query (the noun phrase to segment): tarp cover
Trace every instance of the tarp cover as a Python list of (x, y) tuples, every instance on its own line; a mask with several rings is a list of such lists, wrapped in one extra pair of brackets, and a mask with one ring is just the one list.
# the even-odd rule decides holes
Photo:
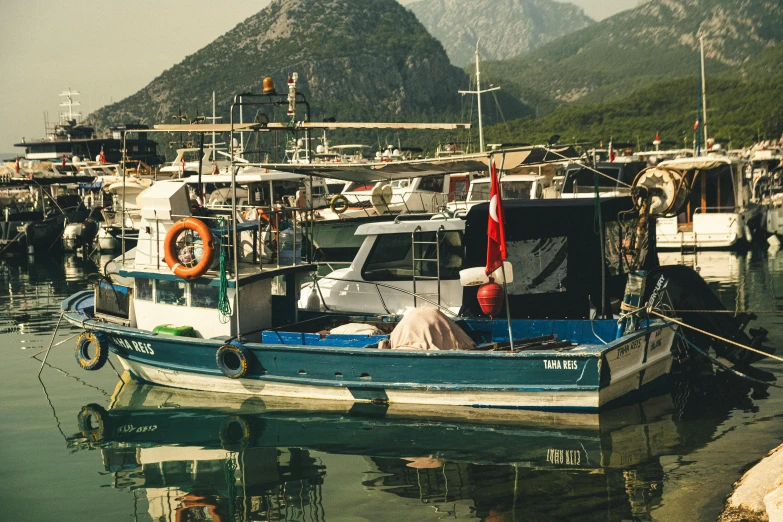
[[(635, 218), (621, 226), (617, 213), (634, 210), (631, 197), (614, 198), (601, 198), (600, 206), (605, 232), (603, 259), (599, 231), (596, 218), (596, 206), (593, 198), (516, 201), (503, 202), (509, 260), (513, 264), (514, 281), (508, 285), (509, 304), (513, 317), (554, 318), (571, 319), (588, 318), (591, 305), (598, 310), (601, 300), (601, 270), (606, 270), (607, 309), (611, 300), (622, 298), (627, 275), (619, 254), (621, 242), (627, 241), (636, 225)], [(486, 265), (488, 203), (473, 206), (468, 214), (464, 239), (465, 255), (464, 268)], [(463, 292), (463, 311), (466, 315), (479, 316), (481, 312), (476, 297), (478, 287), (464, 287)], [(645, 269), (657, 266), (654, 241), (655, 233), (652, 223), (648, 232), (650, 242), (643, 256)]]
[(433, 307), (412, 309), (408, 311), (392, 332), (390, 337), (391, 349), (432, 350), (471, 350), (476, 348), (475, 344), (466, 332), (439, 310)]

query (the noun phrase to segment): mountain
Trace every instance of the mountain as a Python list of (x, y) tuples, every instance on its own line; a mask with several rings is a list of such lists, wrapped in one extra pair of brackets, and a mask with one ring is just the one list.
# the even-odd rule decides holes
[[(264, 76), (272, 76), (279, 90), (284, 92), (289, 73), (299, 73), (298, 91), (304, 93), (312, 109), (311, 120), (316, 121), (331, 117), (339, 121), (417, 121), (458, 119), (462, 100), (457, 91), (469, 87), (469, 77), (450, 63), (440, 43), (432, 37), (411, 12), (393, 0), (273, 0), (268, 6), (213, 42), (167, 70), (140, 91), (125, 99), (96, 111), (90, 117), (99, 128), (122, 122), (138, 121), (149, 124), (168, 122), (181, 110), (190, 118), (211, 113), (211, 95), (214, 90), (223, 123), (229, 121), (229, 108), (235, 94), (248, 92), (261, 93)], [(524, 107), (508, 95), (506, 111), (510, 118), (525, 114)], [(259, 107), (246, 107), (244, 116), (255, 115)], [(275, 114), (284, 116), (286, 107), (281, 107)], [(281, 120), (268, 114), (273, 122)]]
[(423, 25), (443, 44), (452, 63), (461, 66), (469, 64), (473, 57), (478, 39), (481, 38), (479, 49), (484, 58), (496, 60), (511, 58), (536, 48), (559, 37), (590, 25), (595, 22), (585, 15), (582, 9), (571, 4), (550, 0), (422, 0), (409, 5)]
[[(698, 75), (669, 78), (644, 87), (624, 97), (603, 103), (591, 104), (572, 104), (559, 107), (549, 114), (538, 118), (523, 118), (485, 129), (487, 142), (523, 141), (543, 144), (551, 134), (561, 134), (561, 142), (588, 142), (597, 144), (602, 140), (605, 146), (612, 137), (615, 142), (629, 142), (638, 150), (653, 150), (652, 141), (658, 131), (664, 148), (692, 147), (695, 136), (693, 126), (696, 114), (697, 94), (702, 84)], [(747, 146), (760, 140), (777, 139), (783, 136), (783, 54), (783, 44), (761, 51), (755, 58), (744, 63), (738, 71), (734, 69), (707, 77), (707, 95), (709, 111), (709, 134), (728, 147), (737, 148)]]
[(484, 70), (487, 81), (501, 84), (525, 103), (535, 108), (538, 115), (547, 114), (558, 106), (573, 102), (594, 103), (621, 99), (636, 90), (668, 78), (699, 74), (699, 34), (704, 37), (707, 74), (739, 70), (744, 63), (783, 39), (783, 4), (778, 0), (654, 0), (549, 43), (531, 52), (512, 59), (487, 63)]

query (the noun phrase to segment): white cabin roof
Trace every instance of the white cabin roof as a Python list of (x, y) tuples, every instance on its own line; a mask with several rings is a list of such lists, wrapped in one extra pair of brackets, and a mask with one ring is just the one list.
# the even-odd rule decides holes
[[(298, 181), (306, 178), (306, 176), (284, 172), (274, 171), (264, 173), (259, 170), (259, 172), (243, 173), (237, 174), (236, 179), (237, 184), (259, 183), (273, 181)], [(201, 175), (201, 183), (231, 183), (233, 177), (228, 174), (223, 174), (213, 175)], [(182, 180), (189, 184), (199, 184), (199, 177), (196, 175), (192, 175)]]
[(375, 235), (405, 233), (412, 233), (419, 227), (421, 232), (431, 232), (438, 231), (442, 226), (445, 231), (464, 231), (465, 227), (465, 221), (461, 219), (442, 219), (438, 220), (406, 220), (383, 222), (369, 223), (361, 225), (357, 228), (355, 235)]
[(704, 156), (685, 158), (680, 158), (661, 162), (658, 166), (668, 167), (672, 167), (685, 170), (695, 169), (704, 170), (708, 170), (716, 168), (722, 165), (731, 165), (739, 163), (735, 159), (724, 156), (714, 155)]

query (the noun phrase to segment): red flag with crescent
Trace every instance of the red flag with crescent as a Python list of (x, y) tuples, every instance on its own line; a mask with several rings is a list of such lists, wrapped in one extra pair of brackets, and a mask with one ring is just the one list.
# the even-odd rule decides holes
[(63, 153), (61, 161), (61, 165), (63, 169), (66, 167), (66, 155), (64, 154)]
[(102, 145), (101, 150), (99, 155), (100, 163), (102, 164), (106, 164), (107, 162), (106, 156)]
[(485, 272), (488, 276), (502, 266), (503, 262), (507, 257), (507, 249), (506, 245), (504, 221), (501, 196), (496, 167), (493, 162), (491, 169), (491, 181), (489, 211), (487, 234), (488, 238), (487, 249), (487, 262)]
[(613, 144), (611, 140), (610, 139), (609, 146), (609, 162), (614, 162), (616, 157), (616, 154), (613, 148)]
[(14, 169), (16, 174), (19, 174), (20, 172), (20, 164), (18, 156), (17, 155), (15, 162)]

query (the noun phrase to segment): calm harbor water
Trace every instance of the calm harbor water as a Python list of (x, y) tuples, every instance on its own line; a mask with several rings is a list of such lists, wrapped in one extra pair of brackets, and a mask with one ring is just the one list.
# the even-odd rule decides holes
[[(453, 422), (447, 415), (436, 421), (415, 412), (331, 405), (329, 411), (307, 413), (281, 401), (212, 396), (137, 385), (120, 385), (118, 376), (108, 365), (98, 373), (79, 370), (73, 355), (75, 329), (63, 327), (39, 380), (40, 352), (47, 347), (58, 318), (60, 299), (87, 286), (105, 260), (73, 257), (45, 259), (0, 258), (0, 468), (0, 520), (157, 520), (295, 520), (299, 521), (424, 520), (715, 520), (731, 487), (747, 467), (783, 441), (783, 394), (780, 389), (756, 390), (731, 378), (719, 377), (694, 384), (676, 383), (668, 393), (597, 416), (550, 415), (509, 424), (478, 425)], [(759, 312), (753, 327), (764, 326), (783, 353), (783, 253), (755, 251), (741, 254), (722, 252), (686, 256), (662, 254), (662, 263), (694, 262), (728, 307)], [(783, 380), (783, 368), (772, 360), (758, 365)]]

